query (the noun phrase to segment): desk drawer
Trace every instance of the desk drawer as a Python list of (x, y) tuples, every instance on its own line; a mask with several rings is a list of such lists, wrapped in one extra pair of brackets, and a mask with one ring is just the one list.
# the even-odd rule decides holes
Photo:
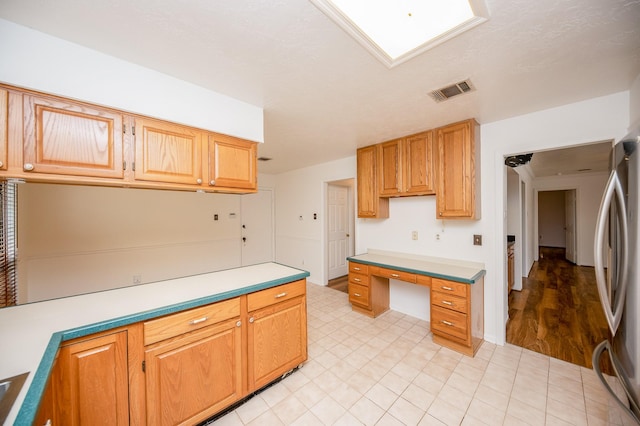
[(374, 275), (403, 281), (412, 283), (416, 283), (416, 276), (415, 274), (397, 270), (380, 267), (371, 267), (371, 274)]
[(240, 298), (237, 297), (232, 299), (227, 300), (173, 314), (160, 318), (144, 322), (143, 324), (144, 336), (144, 346), (148, 345), (195, 330), (215, 324), (228, 319), (240, 316)]
[(366, 308), (370, 308), (369, 295), (369, 288), (365, 286), (354, 284), (350, 282), (348, 286), (349, 295), (349, 299), (350, 303)]
[(452, 294), (461, 297), (467, 297), (467, 292), (469, 284), (465, 284), (452, 281), (435, 278), (432, 278), (432, 291), (437, 291)]
[(351, 272), (363, 274), (368, 275), (369, 271), (369, 269), (368, 265), (353, 262), (349, 262), (349, 270), (350, 274)]
[(439, 334), (446, 334), (467, 343), (468, 338), (467, 315), (447, 309), (445, 309), (435, 306), (431, 306), (431, 329)]
[(431, 302), (432, 306), (438, 306), (443, 308), (450, 309), (463, 313), (468, 313), (468, 302), (467, 298), (459, 297), (455, 296), (450, 293), (446, 293), (437, 291), (431, 291)]
[(365, 275), (356, 273), (349, 273), (349, 282), (355, 284), (369, 287), (369, 275)]
[(305, 295), (306, 291), (306, 280), (303, 279), (290, 283), (248, 294), (247, 297), (248, 310), (249, 312), (294, 298), (296, 297)]

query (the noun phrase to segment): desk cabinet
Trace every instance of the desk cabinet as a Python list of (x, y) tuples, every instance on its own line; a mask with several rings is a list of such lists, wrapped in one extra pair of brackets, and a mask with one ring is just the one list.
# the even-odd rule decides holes
[(456, 282), (391, 268), (353, 262), (349, 262), (349, 299), (353, 310), (375, 318), (389, 309), (389, 278), (420, 285), (430, 287), (430, 304), (431, 326), (434, 342), (473, 357), (483, 340), (484, 325), (483, 294), (484, 290), (482, 277), (473, 284)]

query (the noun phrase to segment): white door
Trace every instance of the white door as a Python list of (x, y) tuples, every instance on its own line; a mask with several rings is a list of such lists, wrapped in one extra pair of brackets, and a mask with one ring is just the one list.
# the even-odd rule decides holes
[(346, 259), (349, 254), (350, 235), (349, 230), (349, 187), (329, 184), (327, 196), (328, 232), (328, 279), (331, 279), (342, 276), (347, 275), (348, 271), (348, 267)]
[(576, 223), (576, 190), (565, 190), (565, 248), (566, 246), (565, 255), (567, 260), (575, 264), (577, 263), (576, 236), (576, 231), (575, 227)]
[(273, 190), (269, 189), (260, 189), (257, 193), (241, 195), (241, 209), (242, 229), (241, 236), (242, 240), (241, 247), (241, 262), (243, 266), (272, 261), (274, 260), (274, 228), (273, 205)]

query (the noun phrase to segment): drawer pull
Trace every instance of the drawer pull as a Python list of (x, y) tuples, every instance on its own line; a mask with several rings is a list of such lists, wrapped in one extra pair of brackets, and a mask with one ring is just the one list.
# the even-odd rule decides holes
[(453, 291), (453, 288), (451, 287), (445, 286), (441, 286), (441, 289), (448, 291)]
[(201, 317), (203, 318), (196, 319), (189, 322), (189, 324), (194, 325), (204, 322), (208, 320), (208, 317)]
[(442, 300), (441, 303), (449, 306), (453, 306), (453, 302), (448, 301), (444, 300)]
[(361, 297), (361, 294), (357, 293), (354, 293), (354, 296), (359, 297)]
[(357, 282), (360, 282), (362, 280), (358, 278), (354, 278), (353, 280)]
[(397, 278), (401, 275), (393, 273), (392, 273), (390, 276), (394, 278)]
[(361, 269), (360, 267), (353, 267), (353, 270), (358, 271), (362, 270)]
[(454, 326), (454, 324), (452, 322), (444, 320), (441, 320), (441, 323), (448, 326)]
[(276, 295), (275, 296), (276, 300), (277, 299), (287, 296), (287, 293), (285, 292), (281, 292), (283, 293), (280, 293)]

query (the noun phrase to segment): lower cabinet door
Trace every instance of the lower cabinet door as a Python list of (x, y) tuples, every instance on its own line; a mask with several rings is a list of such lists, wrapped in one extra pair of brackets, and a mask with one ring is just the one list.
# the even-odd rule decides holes
[(266, 307), (249, 313), (248, 335), (249, 391), (257, 390), (303, 362), (307, 359), (306, 298), (302, 296)]
[(127, 349), (127, 331), (115, 333), (61, 347), (58, 357), (57, 369), (53, 376), (59, 378), (59, 386), (55, 385), (53, 396), (56, 402), (55, 424), (66, 425), (129, 425), (129, 415)]
[(147, 412), (147, 425), (191, 425), (206, 419), (242, 397), (242, 328), (239, 318), (227, 321), (178, 337), (146, 347), (145, 356)]

